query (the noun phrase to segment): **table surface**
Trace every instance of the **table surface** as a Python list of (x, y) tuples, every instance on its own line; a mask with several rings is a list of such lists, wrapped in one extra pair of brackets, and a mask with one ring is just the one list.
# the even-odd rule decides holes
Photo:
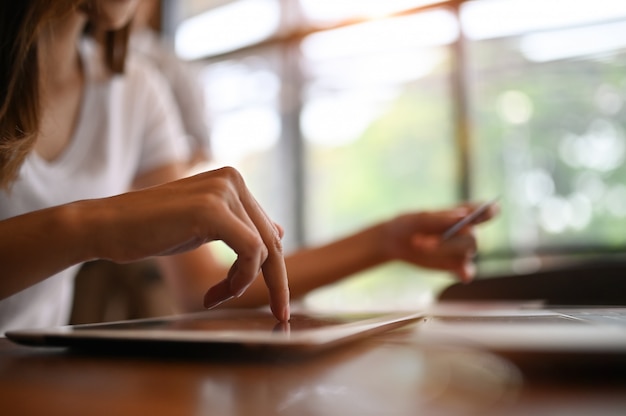
[(297, 357), (265, 356), (221, 352), (203, 357), (149, 355), (89, 354), (58, 348), (24, 347), (0, 337), (0, 408), (3, 415), (172, 415), (392, 415), (621, 415), (626, 414), (626, 376), (604, 380), (565, 377), (531, 380), (508, 361), (483, 351), (422, 344), (416, 341), (413, 328), (409, 327), (369, 338), (322, 354)]

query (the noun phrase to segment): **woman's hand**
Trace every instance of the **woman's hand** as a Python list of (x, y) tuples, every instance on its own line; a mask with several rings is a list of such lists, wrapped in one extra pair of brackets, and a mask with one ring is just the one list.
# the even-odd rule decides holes
[(475, 205), (465, 205), (452, 210), (412, 213), (399, 216), (390, 221), (386, 224), (383, 242), (383, 249), (389, 258), (397, 260), (402, 260), (419, 266), (434, 269), (447, 270), (455, 274), (464, 282), (471, 281), (475, 273), (475, 267), (473, 261), (477, 247), (476, 239), (473, 232), (474, 225), (488, 220), (497, 214), (497, 207), (493, 206), (469, 224), (448, 239), (442, 239), (442, 235), (452, 226), (475, 209)]
[(77, 204), (90, 204), (97, 223), (101, 224), (94, 249), (95, 257), (109, 259), (116, 262), (129, 262), (152, 256), (168, 255), (190, 250), (210, 241), (223, 240), (238, 256), (224, 280), (213, 287), (205, 295), (204, 302), (206, 307), (212, 307), (230, 298), (240, 296), (261, 272), (270, 291), (270, 305), (275, 316), (282, 321), (289, 320), (289, 290), (281, 243), (283, 230), (270, 220), (247, 189), (240, 174), (234, 168), (223, 168), (166, 184), (101, 200), (83, 201)]

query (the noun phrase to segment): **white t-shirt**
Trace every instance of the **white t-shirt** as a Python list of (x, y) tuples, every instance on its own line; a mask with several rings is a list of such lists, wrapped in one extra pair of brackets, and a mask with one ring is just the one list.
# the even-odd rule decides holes
[[(176, 161), (186, 161), (189, 153), (178, 113), (169, 89), (159, 73), (148, 64), (135, 57), (128, 60), (124, 75), (108, 77), (96, 57), (94, 44), (86, 41), (81, 47), (86, 79), (80, 114), (70, 144), (58, 158), (49, 163), (33, 152), (26, 159), (10, 192), (0, 191), (0, 220), (36, 210), (78, 200), (107, 197), (128, 191), (137, 175)], [(63, 271), (0, 302), (0, 335), (12, 328), (26, 328), (67, 324), (71, 308), (73, 281), (78, 269), (78, 265)], [(37, 253), (32, 253), (32, 261), (37, 261)]]

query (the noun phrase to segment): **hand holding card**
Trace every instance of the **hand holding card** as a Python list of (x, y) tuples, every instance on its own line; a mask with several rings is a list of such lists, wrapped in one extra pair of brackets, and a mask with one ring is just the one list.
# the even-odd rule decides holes
[(471, 224), (476, 220), (489, 209), (497, 202), (498, 198), (495, 198), (490, 201), (486, 202), (482, 204), (477, 208), (469, 214), (456, 223), (448, 229), (442, 234), (442, 240), (447, 240), (452, 237), (461, 230), (464, 226)]

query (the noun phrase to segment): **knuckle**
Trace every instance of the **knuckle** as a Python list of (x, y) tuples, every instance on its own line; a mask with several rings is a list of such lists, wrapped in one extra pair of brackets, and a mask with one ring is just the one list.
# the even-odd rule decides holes
[(243, 184), (243, 178), (241, 174), (238, 170), (230, 166), (226, 166), (216, 170), (216, 173), (225, 180), (230, 183), (233, 183), (237, 185)]
[(270, 251), (276, 254), (281, 254), (282, 256), (283, 250), (283, 244), (281, 239), (277, 236), (273, 236), (270, 241), (269, 243), (269, 247)]
[(260, 236), (256, 235), (251, 241), (250, 244), (251, 252), (254, 252), (256, 257), (257, 255), (262, 264), (268, 257), (269, 253), (268, 249), (264, 243)]
[(269, 254), (269, 251), (263, 240), (260, 235), (256, 235), (254, 241), (254, 245), (257, 251), (261, 254), (261, 259), (265, 260)]
[(250, 240), (248, 245), (250, 253), (255, 253), (254, 256), (258, 256), (263, 264), (270, 256), (282, 255), (283, 248), (282, 247), (282, 242), (278, 239), (273, 238), (268, 242), (263, 240), (260, 235), (256, 235)]
[(268, 251), (261, 236), (255, 232), (251, 236), (248, 240), (248, 245), (250, 252), (259, 253), (264, 259), (267, 255)]
[(249, 262), (259, 262), (260, 265), (267, 259), (268, 255), (268, 251), (260, 236), (256, 236), (252, 235), (247, 238), (245, 242), (241, 247), (241, 251), (237, 253), (238, 257), (243, 260)]
[(261, 257), (262, 261), (264, 261), (268, 258), (269, 254), (269, 251), (267, 247), (261, 242), (260, 249)]
[(233, 197), (238, 199), (244, 192), (243, 190), (247, 189), (243, 177), (237, 169), (227, 166), (213, 171), (213, 191), (223, 198), (228, 198)]

